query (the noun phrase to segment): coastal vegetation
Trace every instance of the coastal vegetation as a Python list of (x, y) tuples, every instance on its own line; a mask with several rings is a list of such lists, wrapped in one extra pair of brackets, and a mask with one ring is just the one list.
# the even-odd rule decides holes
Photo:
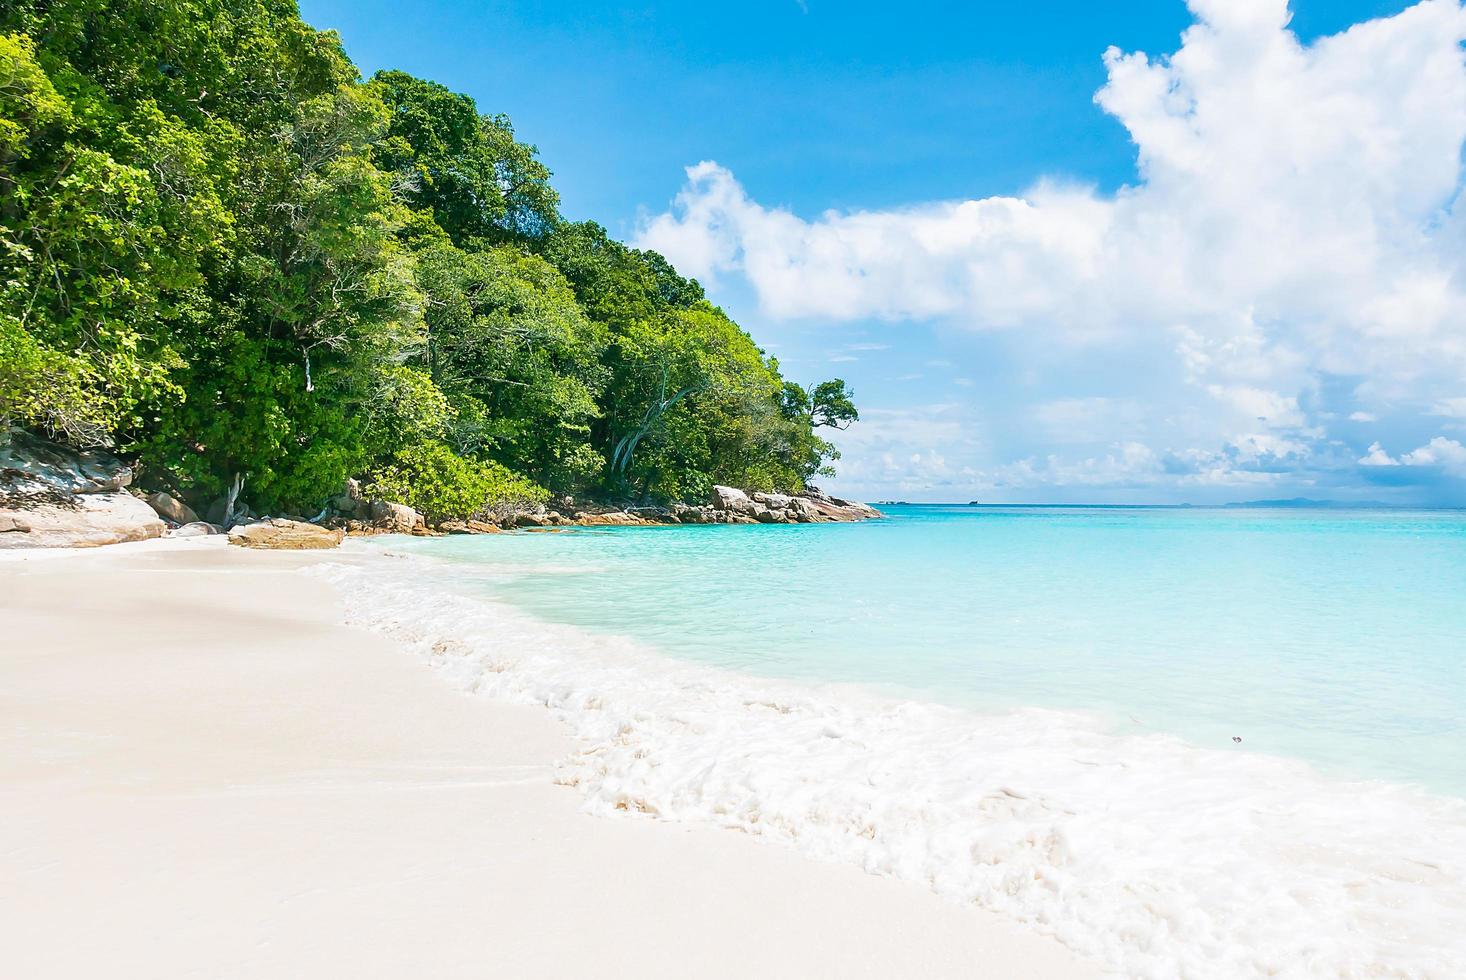
[(499, 500), (543, 501), (550, 493), (666, 503), (705, 497), (715, 484), (796, 493), (839, 456), (819, 430), (845, 427), (858, 415), (842, 380), (805, 387), (783, 377), (778, 363), (659, 254), (627, 247), (594, 223), (563, 218), (549, 170), (503, 115), (485, 113), (467, 96), (397, 70), (362, 78), (334, 33), (312, 29), (287, 0), (8, 0), (0, 4), (0, 438), (14, 425), (80, 446), (113, 446), (139, 460), (140, 483), (203, 503), (240, 492), (258, 512), (313, 514), (352, 477), (441, 520), (478, 514)]

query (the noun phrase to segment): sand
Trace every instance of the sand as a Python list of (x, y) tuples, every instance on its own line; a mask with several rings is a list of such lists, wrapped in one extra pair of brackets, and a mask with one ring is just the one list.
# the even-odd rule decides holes
[(1044, 937), (978, 909), (951, 904), (917, 886), (810, 859), (729, 831), (693, 828), (634, 815), (612, 820), (582, 814), (577, 790), (553, 783), (554, 763), (575, 747), (546, 711), (456, 693), (428, 667), (381, 637), (340, 626), (339, 602), (327, 584), (294, 571), (322, 555), (249, 552), (208, 539), (149, 542), (81, 552), (12, 552), (0, 567), (0, 976), (29, 978), (560, 977), (1099, 977), (1100, 971)]

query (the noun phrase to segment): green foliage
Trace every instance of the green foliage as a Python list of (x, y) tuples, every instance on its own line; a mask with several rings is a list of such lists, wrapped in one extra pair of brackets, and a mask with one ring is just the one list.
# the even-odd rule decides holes
[(486, 454), (533, 478), (561, 489), (582, 486), (598, 475), (603, 461), (587, 444), (606, 377), (600, 358), (606, 345), (605, 329), (584, 315), (564, 278), (544, 260), (504, 246), (469, 253), (443, 244), (425, 251), (418, 258), (419, 284), (430, 300), (426, 314), (430, 340), (428, 361), (435, 381), (463, 407), (462, 425), (453, 427), (452, 441), (462, 452)]
[(82, 444), (114, 442), (139, 455), (149, 477), (206, 502), (240, 478), (256, 511), (314, 513), (348, 476), (370, 474), (377, 492), (407, 501), (435, 518), (481, 516), (512, 501), (540, 501), (548, 489), (668, 499), (702, 496), (713, 481), (763, 489), (798, 489), (837, 455), (815, 429), (846, 426), (858, 416), (840, 380), (806, 390), (783, 380), (776, 363), (659, 254), (627, 248), (595, 223), (562, 221), (548, 170), (502, 115), (482, 114), (471, 99), (397, 70), (362, 81), (334, 35), (305, 25), (291, 0), (13, 0), (0, 6), (0, 423), (28, 425)]
[(521, 508), (543, 503), (549, 496), (547, 491), (496, 463), (466, 460), (444, 443), (426, 442), (405, 447), (397, 452), (389, 463), (373, 471), (365, 489), (368, 494), (408, 504), (431, 521), (480, 519), (491, 520)]
[(471, 98), (399, 71), (383, 71), (376, 74), (370, 84), (391, 112), (390, 139), (382, 143), (377, 158), (380, 165), (395, 174), (406, 198), (417, 209), (429, 211), (438, 227), (458, 246), (534, 238), (546, 232), (557, 220), (558, 196), (549, 185), (550, 172), (536, 157), (535, 149), (517, 141), (507, 116), (480, 116)]

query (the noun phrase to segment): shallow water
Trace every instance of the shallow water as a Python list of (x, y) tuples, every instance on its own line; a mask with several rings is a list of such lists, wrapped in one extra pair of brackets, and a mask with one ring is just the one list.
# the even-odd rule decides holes
[(1466, 768), (1461, 755), (1466, 577), (1466, 513), (891, 507), (891, 520), (861, 525), (623, 529), (439, 539), (382, 538), (352, 546), (385, 557), (315, 568), (340, 586), (350, 621), (390, 634), (467, 692), (548, 707), (577, 735), (579, 750), (559, 766), (560, 781), (579, 787), (589, 810), (720, 825), (907, 880), (1025, 922), (1130, 977), (1459, 977), (1466, 958)]
[(412, 541), (401, 546), (462, 564), (462, 587), (518, 606), (544, 619), (632, 637), (669, 656), (768, 676), (865, 683), (950, 704), (987, 708), (1037, 706), (1100, 712), (1116, 732), (1169, 732), (1203, 746), (1295, 756), (1342, 775), (1387, 778), (1466, 796), (1466, 511), (1358, 511), (892, 506), (889, 521), (856, 525), (658, 528)]

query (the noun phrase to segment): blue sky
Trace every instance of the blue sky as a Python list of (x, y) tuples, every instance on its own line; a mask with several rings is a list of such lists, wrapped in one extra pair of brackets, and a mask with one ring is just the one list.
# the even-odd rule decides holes
[(1426, 3), (1314, 0), (1260, 0), (922, 4), (755, 2), (738, 5), (424, 2), (412, 5), (311, 0), (301, 10), (315, 26), (336, 28), (363, 71), (400, 67), (474, 96), (484, 111), (506, 111), (554, 171), (568, 216), (596, 218), (621, 237), (658, 248), (691, 273), (801, 381), (840, 375), (853, 384), (866, 419), (839, 440), (846, 455), (834, 488), (876, 499), (1211, 502), (1281, 495), (1466, 504), (1466, 344), (1459, 259), (1466, 236), (1456, 215), (1466, 82), (1459, 45), (1463, 16), (1455, 0)]

